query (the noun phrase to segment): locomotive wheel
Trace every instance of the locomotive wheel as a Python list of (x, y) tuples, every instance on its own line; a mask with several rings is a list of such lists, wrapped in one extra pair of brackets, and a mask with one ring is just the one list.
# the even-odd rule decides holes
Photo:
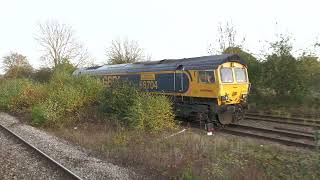
[(223, 125), (231, 124), (233, 121), (233, 115), (230, 113), (224, 113), (222, 114), (218, 114), (218, 118), (220, 123)]

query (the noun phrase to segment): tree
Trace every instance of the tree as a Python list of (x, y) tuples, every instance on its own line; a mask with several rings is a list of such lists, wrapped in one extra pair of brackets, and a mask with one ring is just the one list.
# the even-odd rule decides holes
[(42, 58), (52, 66), (56, 67), (57, 66), (68, 62), (69, 61), (76, 66), (83, 65), (88, 58), (88, 53), (84, 46), (77, 41), (74, 36), (74, 32), (71, 27), (65, 24), (61, 24), (56, 21), (48, 21), (45, 23), (39, 25), (40, 32), (36, 39), (39, 43), (44, 53)]
[(5, 56), (3, 58), (3, 67), (5, 71), (5, 76), (7, 77), (14, 78), (23, 77), (27, 77), (31, 75), (33, 71), (33, 69), (31, 65), (29, 63), (26, 57), (18, 53), (14, 52), (13, 52), (9, 54), (11, 55)]
[(108, 60), (108, 64), (116, 64), (133, 63), (138, 61), (142, 61), (145, 57), (143, 49), (139, 47), (139, 45), (137, 41), (130, 41), (127, 39), (123, 41), (122, 41), (119, 39), (115, 40), (113, 40), (110, 47), (107, 49), (107, 53), (106, 53)]
[(281, 35), (279, 40), (270, 44), (273, 51), (270, 55), (267, 56), (266, 60), (263, 64), (264, 86), (267, 88), (273, 89), (279, 97), (291, 97), (302, 98), (308, 91), (308, 82), (304, 73), (306, 73), (300, 65), (297, 59), (293, 56), (291, 52), (292, 50), (292, 46), (290, 41), (290, 37)]
[(223, 54), (235, 54), (239, 55), (241, 59), (242, 59), (247, 63), (248, 67), (248, 73), (250, 82), (252, 85), (252, 90), (255, 90), (261, 87), (262, 81), (262, 71), (261, 62), (259, 61), (251, 54), (250, 53), (243, 50), (239, 47), (227, 47), (223, 52)]
[[(216, 43), (212, 44), (209, 45), (208, 49), (208, 53), (211, 54), (219, 54), (223, 53), (226, 49), (231, 48), (236, 48), (234, 47), (242, 48), (245, 38), (243, 37), (241, 42), (239, 42), (237, 41), (238, 35), (236, 30), (233, 24), (227, 22), (225, 26), (224, 26), (220, 23), (218, 26), (218, 33), (216, 41)], [(228, 53), (232, 53), (234, 52), (230, 52)], [(218, 47), (215, 46), (219, 45), (218, 46)]]

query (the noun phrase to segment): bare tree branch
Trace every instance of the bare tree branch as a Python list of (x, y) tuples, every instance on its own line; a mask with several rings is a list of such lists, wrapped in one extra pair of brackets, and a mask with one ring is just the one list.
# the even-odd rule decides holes
[[(208, 53), (211, 54), (220, 54), (224, 52), (227, 48), (232, 47), (242, 47), (245, 41), (245, 37), (244, 36), (240, 42), (237, 41), (238, 35), (236, 30), (233, 24), (227, 22), (225, 26), (223, 26), (221, 22), (218, 26), (218, 34), (217, 38), (216, 43), (213, 44), (209, 44), (208, 49)], [(218, 45), (218, 48), (216, 48), (216, 44)]]
[(83, 45), (76, 41), (74, 36), (74, 32), (71, 27), (65, 24), (61, 24), (56, 21), (48, 21), (45, 23), (39, 25), (39, 34), (36, 38), (42, 48), (43, 53), (42, 58), (44, 60), (52, 66), (56, 67), (58, 65), (65, 63), (68, 61), (73, 64), (77, 66), (83, 65), (89, 57), (87, 49), (84, 48)]
[(108, 58), (108, 64), (116, 64), (133, 63), (135, 62), (144, 60), (145, 56), (142, 48), (140, 48), (138, 42), (136, 41), (130, 41), (127, 39), (126, 38), (123, 42), (119, 39), (111, 41), (111, 45), (107, 50), (106, 54)]

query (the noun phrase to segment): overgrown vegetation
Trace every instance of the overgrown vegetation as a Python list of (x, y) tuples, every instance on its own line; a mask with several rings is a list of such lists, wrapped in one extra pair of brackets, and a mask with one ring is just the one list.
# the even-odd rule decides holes
[(120, 124), (142, 131), (150, 131), (157, 132), (166, 129), (170, 129), (174, 128), (174, 117), (171, 104), (167, 97), (163, 96), (155, 95), (150, 94), (139, 90), (128, 82), (117, 82), (105, 91), (103, 102), (103, 110), (107, 113), (116, 116), (115, 119), (119, 120)]
[[(45, 78), (39, 76), (39, 82), (31, 79), (9, 79), (1, 81), (0, 88), (0, 107), (11, 112), (30, 112), (32, 117), (32, 124), (39, 126), (43, 125), (53, 127), (60, 127), (66, 124), (72, 123), (79, 120), (81, 112), (85, 108), (95, 105), (97, 109), (101, 110), (109, 116), (114, 116), (113, 121), (124, 127), (142, 132), (159, 132), (164, 130), (173, 129), (175, 126), (171, 103), (166, 96), (155, 96), (141, 91), (132, 85), (122, 82), (118, 82), (106, 89), (101, 80), (94, 77), (84, 75), (82, 76), (74, 76), (71, 74), (75, 68), (71, 64), (66, 64), (62, 66), (57, 66), (53, 72), (49, 71), (45, 71)], [(46, 80), (48, 72), (50, 75), (50, 79)]]
[(60, 129), (54, 132), (99, 154), (108, 160), (121, 165), (140, 169), (152, 179), (318, 179), (320, 176), (318, 169), (320, 164), (319, 154), (313, 151), (297, 149), (279, 145), (271, 145), (267, 142), (256, 141), (251, 139), (225, 136), (218, 133), (214, 136), (204, 136), (198, 132), (188, 130), (181, 134), (167, 138), (169, 135), (165, 134), (154, 136), (147, 134), (142, 134), (135, 131), (122, 131), (109, 124), (99, 123), (94, 124), (87, 122), (83, 122), (83, 124), (79, 124), (76, 131), (72, 127), (65, 129)]
[(38, 103), (43, 99), (45, 95), (45, 91), (43, 86), (40, 84), (28, 79), (11, 79), (7, 80), (2, 80), (0, 83), (0, 106), (2, 109), (9, 110), (14, 112), (18, 112), (26, 110), (28, 110), (34, 105)]
[(101, 95), (103, 88), (103, 84), (99, 80), (92, 77), (86, 76), (82, 76), (76, 77), (64, 71), (56, 71), (53, 75), (52, 79), (46, 85), (47, 94), (46, 99), (32, 108), (32, 120), (35, 125), (40, 125), (45, 124), (53, 126), (58, 126), (63, 124), (69, 117), (69, 120), (74, 120), (74, 119), (82, 108), (89, 106), (98, 101)]

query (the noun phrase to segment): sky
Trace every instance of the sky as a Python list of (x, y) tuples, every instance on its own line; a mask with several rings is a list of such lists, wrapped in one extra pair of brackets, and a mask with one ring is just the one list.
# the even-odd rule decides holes
[(246, 37), (244, 47), (257, 54), (261, 51), (268, 48), (268, 42), (276, 40), (275, 34), (284, 33), (294, 37), (294, 49), (297, 50), (312, 46), (320, 35), (319, 9), (320, 3), (315, 0), (306, 0), (300, 1), (288, 0), (188, 0), (59, 0), (0, 0), (0, 58), (7, 55), (11, 52), (17, 52), (25, 55), (34, 67), (39, 67), (44, 64), (40, 59), (41, 53), (41, 48), (35, 38), (39, 31), (39, 23), (44, 23), (49, 20), (54, 20), (72, 27), (78, 40), (84, 44), (97, 64), (106, 63), (106, 48), (110, 46), (111, 41), (118, 38), (126, 38), (137, 41), (147, 54), (152, 56), (152, 60), (193, 57), (207, 55), (208, 45), (216, 42), (218, 24), (232, 23), (237, 31), (238, 37)]

